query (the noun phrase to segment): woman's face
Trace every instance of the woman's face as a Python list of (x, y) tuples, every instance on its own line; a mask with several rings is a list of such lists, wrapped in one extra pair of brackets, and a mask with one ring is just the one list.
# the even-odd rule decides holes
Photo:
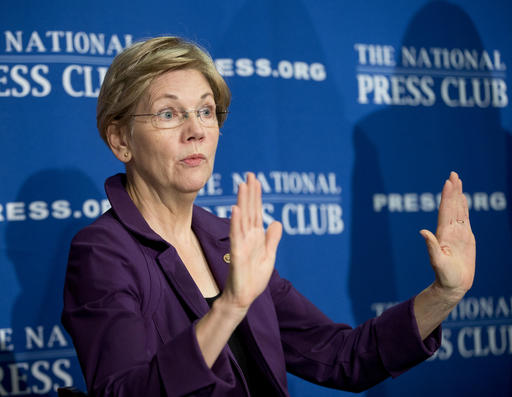
[(211, 87), (203, 75), (198, 70), (186, 69), (167, 72), (155, 78), (135, 109), (134, 114), (157, 113), (170, 110), (176, 112), (191, 111), (183, 124), (172, 129), (160, 129), (155, 127), (151, 121), (151, 117), (134, 117), (133, 122), (133, 131), (129, 138), (131, 157), (126, 170), (132, 173), (135, 183), (142, 180), (150, 188), (160, 191), (187, 193), (196, 192), (203, 187), (212, 173), (219, 134), (219, 126), (206, 127), (202, 124), (193, 110), (209, 107), (215, 110), (215, 103)]

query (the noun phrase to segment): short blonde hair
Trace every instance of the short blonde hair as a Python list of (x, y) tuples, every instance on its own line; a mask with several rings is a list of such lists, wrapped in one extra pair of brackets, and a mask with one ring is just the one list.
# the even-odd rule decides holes
[[(102, 139), (107, 142), (106, 134), (108, 126), (114, 122), (121, 124), (128, 124), (129, 116), (150, 85), (154, 78), (168, 71), (174, 70), (193, 69), (202, 73), (208, 82), (213, 92), (215, 102), (218, 108), (223, 111), (228, 109), (231, 98), (230, 90), (222, 77), (216, 69), (213, 61), (208, 53), (197, 45), (178, 37), (157, 37), (145, 41), (137, 42), (116, 56), (106, 74), (99, 94), (97, 106), (97, 126)], [(226, 114), (218, 114), (218, 120), (219, 128), (224, 123)]]

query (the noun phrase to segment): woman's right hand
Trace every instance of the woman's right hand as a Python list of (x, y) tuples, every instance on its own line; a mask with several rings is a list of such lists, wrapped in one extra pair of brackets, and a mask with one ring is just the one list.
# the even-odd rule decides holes
[(231, 250), (230, 271), (226, 285), (221, 298), (234, 307), (246, 313), (250, 305), (265, 289), (273, 272), (277, 248), (282, 234), (282, 226), (280, 222), (273, 222), (266, 232), (263, 226), (262, 215), (262, 200), (261, 185), (253, 173), (248, 173), (246, 182), (239, 185), (237, 204), (232, 209), (230, 237), (231, 243)]
[(237, 205), (233, 206), (230, 231), (231, 249), (230, 270), (227, 281), (221, 296), (214, 302), (212, 308), (196, 325), (196, 337), (206, 363), (210, 369), (231, 335), (245, 316), (251, 304), (266, 288), (273, 271), (277, 247), (282, 234), (282, 225), (278, 222), (273, 222), (265, 233), (263, 226), (262, 217), (261, 186), (252, 172), (247, 175), (247, 182), (239, 185)]

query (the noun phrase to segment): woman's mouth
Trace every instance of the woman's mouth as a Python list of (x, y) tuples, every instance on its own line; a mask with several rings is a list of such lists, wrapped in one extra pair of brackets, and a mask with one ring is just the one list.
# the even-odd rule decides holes
[(205, 156), (201, 154), (192, 154), (194, 155), (190, 155), (182, 159), (181, 162), (185, 163), (187, 166), (194, 167), (199, 165), (205, 160)]

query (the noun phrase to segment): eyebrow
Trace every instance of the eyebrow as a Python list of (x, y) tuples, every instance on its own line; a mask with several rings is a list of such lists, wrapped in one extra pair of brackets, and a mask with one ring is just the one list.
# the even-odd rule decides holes
[[(173, 94), (165, 94), (158, 97), (154, 100), (150, 100), (150, 103), (153, 103), (161, 99), (166, 98), (167, 98), (175, 100), (179, 100), (179, 97)], [(208, 92), (208, 93), (203, 94), (200, 98), (200, 100), (204, 99), (209, 96), (213, 97), (213, 93)]]

